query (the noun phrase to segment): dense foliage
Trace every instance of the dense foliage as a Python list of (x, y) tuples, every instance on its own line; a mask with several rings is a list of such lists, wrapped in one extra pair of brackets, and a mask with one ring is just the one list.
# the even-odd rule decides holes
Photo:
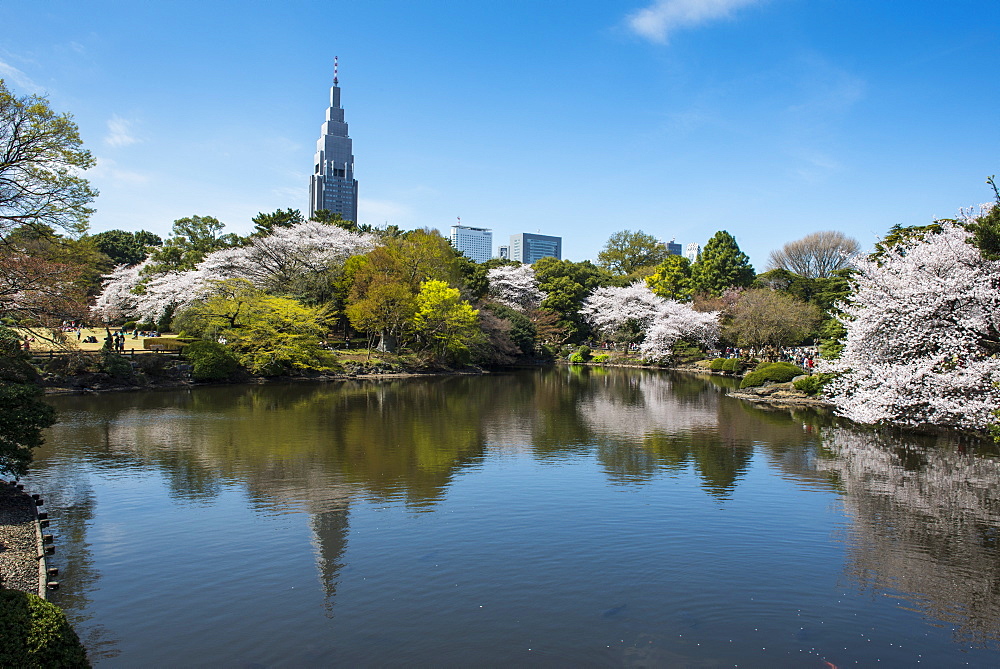
[(16, 332), (0, 325), (0, 473), (19, 477), (25, 473), (32, 459), (32, 451), (43, 443), (42, 430), (55, 422), (55, 411), (42, 400), (42, 389), (36, 384), (37, 374), (19, 349), (19, 342)]
[(54, 667), (69, 669), (90, 667), (84, 647), (59, 607), (42, 599), (36, 595), (0, 587), (0, 666), (28, 669), (48, 669)]
[(773, 363), (763, 363), (751, 372), (744, 376), (740, 384), (740, 388), (758, 387), (768, 383), (782, 383), (791, 381), (797, 376), (805, 374), (805, 370), (793, 364), (782, 362), (775, 362)]

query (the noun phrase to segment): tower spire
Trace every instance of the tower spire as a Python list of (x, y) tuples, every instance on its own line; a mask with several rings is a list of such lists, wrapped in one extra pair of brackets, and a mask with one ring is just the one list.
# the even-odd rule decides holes
[(334, 63), (334, 76), (333, 80), (334, 86), (338, 86), (338, 58), (339, 57), (335, 56)]

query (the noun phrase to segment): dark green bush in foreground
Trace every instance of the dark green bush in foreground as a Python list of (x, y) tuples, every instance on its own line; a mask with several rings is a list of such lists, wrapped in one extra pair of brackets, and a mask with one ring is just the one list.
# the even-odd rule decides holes
[(744, 377), (739, 388), (757, 387), (769, 382), (774, 382), (781, 383), (790, 381), (794, 378), (805, 373), (803, 369), (790, 363), (780, 362), (774, 363), (764, 363), (759, 366), (755, 370)]
[(723, 367), (728, 360), (725, 358), (717, 358), (712, 360), (710, 367), (711, 371), (723, 371)]
[(90, 666), (84, 649), (61, 609), (33, 594), (0, 588), (0, 666), (30, 669), (60, 667), (70, 668)]
[(192, 364), (192, 378), (197, 381), (221, 381), (229, 378), (241, 367), (235, 355), (225, 346), (216, 342), (208, 341), (199, 341), (186, 346), (184, 350), (184, 357)]

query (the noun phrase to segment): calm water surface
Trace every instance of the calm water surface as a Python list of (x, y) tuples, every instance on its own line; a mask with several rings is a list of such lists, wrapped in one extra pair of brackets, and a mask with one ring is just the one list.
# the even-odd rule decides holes
[(52, 598), (66, 609), (97, 665), (252, 667), (409, 665), (644, 666), (997, 666), (1000, 656), (1000, 460), (977, 447), (863, 432), (819, 414), (763, 410), (726, 397), (721, 381), (642, 370), (561, 369), (485, 377), (204, 388), (178, 391), (51, 398), (61, 414), (26, 483), (46, 496), (63, 587)]

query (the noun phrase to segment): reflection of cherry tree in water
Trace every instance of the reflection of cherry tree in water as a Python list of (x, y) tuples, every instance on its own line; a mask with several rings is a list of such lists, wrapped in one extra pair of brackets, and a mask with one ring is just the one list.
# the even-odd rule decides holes
[(832, 476), (844, 493), (845, 510), (855, 519), (850, 531), (849, 577), (863, 590), (900, 592), (929, 617), (955, 626), (954, 635), (963, 642), (996, 647), (1000, 638), (1000, 461), (958, 445), (836, 427), (823, 433), (822, 444), (827, 456), (819, 460), (816, 467)]

